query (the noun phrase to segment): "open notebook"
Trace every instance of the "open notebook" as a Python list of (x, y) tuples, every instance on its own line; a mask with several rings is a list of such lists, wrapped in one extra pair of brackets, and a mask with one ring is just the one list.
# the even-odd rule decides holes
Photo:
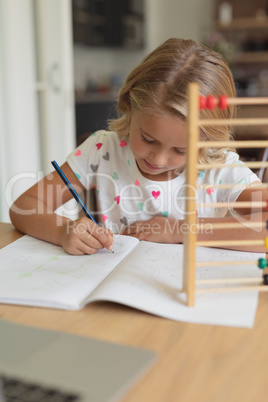
[(107, 402), (118, 401), (149, 369), (156, 359), (155, 353), (149, 350), (117, 344), (60, 332), (34, 328), (0, 320), (0, 402), (18, 401), (85, 402)]
[[(93, 255), (71, 256), (60, 247), (26, 235), (0, 251), (0, 302), (74, 310), (80, 309), (88, 303), (105, 300), (124, 304), (154, 314), (171, 319), (191, 322), (248, 327), (253, 326), (258, 299), (258, 292), (217, 293), (203, 294), (196, 297), (195, 307), (191, 308), (185, 305), (185, 295), (180, 292), (182, 287), (182, 273), (183, 245), (142, 242), (132, 237), (115, 235), (114, 254), (104, 249)], [(201, 267), (197, 269), (196, 276), (202, 279), (213, 278), (252, 277), (261, 276), (261, 272), (257, 267), (257, 263), (234, 266), (227, 261), (243, 260), (255, 261), (264, 255), (259, 254), (200, 247), (197, 251), (197, 261), (226, 261), (226, 265)]]

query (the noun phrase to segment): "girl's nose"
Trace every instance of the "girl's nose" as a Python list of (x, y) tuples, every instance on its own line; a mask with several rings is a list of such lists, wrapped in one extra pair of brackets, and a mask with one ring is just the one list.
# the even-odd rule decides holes
[(153, 162), (155, 166), (160, 167), (165, 167), (166, 165), (167, 159), (168, 161), (168, 156), (166, 152), (162, 151), (157, 151), (159, 152), (154, 152), (152, 156), (151, 157)]

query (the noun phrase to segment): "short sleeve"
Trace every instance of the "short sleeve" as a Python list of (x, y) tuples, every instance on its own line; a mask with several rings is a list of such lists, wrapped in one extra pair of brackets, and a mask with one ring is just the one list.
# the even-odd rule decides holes
[(103, 138), (106, 132), (107, 131), (101, 130), (91, 135), (79, 146), (72, 152), (68, 156), (66, 160), (69, 165), (75, 174), (82, 184), (86, 189), (90, 189), (91, 186), (95, 184), (95, 174), (97, 171), (100, 163), (101, 153), (96, 151), (102, 146), (103, 142)]

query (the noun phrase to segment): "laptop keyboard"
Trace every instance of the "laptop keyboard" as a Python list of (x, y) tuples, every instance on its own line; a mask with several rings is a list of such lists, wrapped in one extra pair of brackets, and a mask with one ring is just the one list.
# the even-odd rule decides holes
[[(0, 378), (0, 402), (65, 402), (77, 402), (81, 401), (80, 397), (76, 394), (65, 393), (55, 389), (44, 387), (39, 385), (33, 384), (3, 375)], [(1, 389), (2, 391), (2, 400), (1, 397)]]

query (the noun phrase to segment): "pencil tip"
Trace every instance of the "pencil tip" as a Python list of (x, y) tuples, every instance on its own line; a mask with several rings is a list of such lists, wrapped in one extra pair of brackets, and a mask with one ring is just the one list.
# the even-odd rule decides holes
[(113, 253), (114, 253), (113, 245), (110, 245), (107, 249)]

